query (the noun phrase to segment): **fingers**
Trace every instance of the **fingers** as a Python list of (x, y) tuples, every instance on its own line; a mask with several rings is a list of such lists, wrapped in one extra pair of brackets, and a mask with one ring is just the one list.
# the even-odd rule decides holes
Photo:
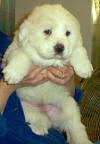
[(26, 86), (34, 85), (32, 86), (34, 86), (42, 83), (46, 81), (47, 81), (47, 77), (46, 73), (42, 73), (42, 70), (43, 72), (44, 68), (42, 68), (33, 64), (30, 69), (28, 75), (25, 77), (24, 78), (19, 84), (21, 87)]
[(44, 75), (39, 73), (36, 77), (32, 79), (33, 78), (30, 79), (26, 78), (28, 79), (23, 79), (20, 83), (20, 87), (27, 86), (35, 86), (43, 83), (47, 81), (48, 79), (47, 80), (45, 75), (44, 77)]
[(44, 68), (36, 67), (31, 67), (31, 68), (28, 74), (24, 79), (25, 80), (29, 79), (27, 80), (31, 79), (34, 79), (43, 69)]
[(74, 70), (72, 66), (70, 65), (66, 65), (63, 67), (61, 67), (58, 69), (62, 72), (67, 72), (69, 74), (74, 74)]
[(36, 84), (34, 85), (41, 84), (47, 81), (46, 76), (47, 75), (40, 74), (38, 75), (37, 75), (35, 79), (31, 80), (30, 82), (32, 85)]
[(62, 73), (59, 69), (53, 67), (49, 67), (48, 70), (50, 72), (54, 75), (58, 77), (61, 77)]
[(64, 78), (69, 76), (70, 77), (74, 75), (74, 71), (72, 67), (69, 65), (70, 66), (59, 67), (55, 68), (57, 67), (49, 67), (48, 70), (50, 72), (54, 75), (59, 78)]
[(20, 83), (21, 86), (31, 86), (29, 85), (35, 86), (39, 84), (41, 84), (47, 81), (47, 74), (46, 73), (42, 73), (43, 69), (43, 68), (36, 66), (33, 65), (30, 70), (28, 74)]
[(63, 78), (65, 79), (58, 78), (60, 77), (55, 77), (55, 75), (54, 75), (50, 72), (48, 71), (47, 75), (50, 80), (58, 84), (64, 85), (65, 84), (70, 80), (70, 77), (67, 76)]
[(54, 67), (49, 67), (48, 70), (48, 74), (47, 75), (50, 80), (56, 83), (61, 84), (65, 84), (69, 82), (72, 78), (74, 74), (74, 72), (73, 68), (69, 65), (65, 65), (64, 67), (56, 67), (58, 68)]
[(29, 71), (30, 72), (38, 68), (39, 68), (39, 67), (33, 64), (32, 65)]
[(29, 74), (28, 79), (34, 79), (42, 70), (42, 68), (38, 68), (34, 70), (32, 70)]

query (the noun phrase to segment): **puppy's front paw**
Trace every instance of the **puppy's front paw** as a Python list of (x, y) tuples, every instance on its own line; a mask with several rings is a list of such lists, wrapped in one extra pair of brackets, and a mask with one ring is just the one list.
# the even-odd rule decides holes
[(91, 63), (87, 63), (83, 65), (78, 64), (80, 65), (78, 65), (74, 68), (77, 75), (78, 75), (83, 78), (86, 78), (91, 77), (93, 71), (93, 67), (92, 67)]
[(2, 72), (4, 73), (5, 82), (6, 80), (8, 83), (9, 84), (15, 84), (21, 81), (23, 78), (24, 77), (22, 69), (18, 69), (18, 67), (9, 65), (5, 67)]
[(44, 135), (48, 134), (48, 129), (45, 124), (46, 123), (42, 124), (44, 123), (37, 123), (39, 122), (32, 124), (30, 126), (32, 130), (32, 131), (38, 135)]

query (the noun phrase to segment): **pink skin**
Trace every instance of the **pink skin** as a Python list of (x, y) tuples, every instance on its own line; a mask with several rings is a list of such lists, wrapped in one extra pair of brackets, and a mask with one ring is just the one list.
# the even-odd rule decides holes
[(62, 110), (54, 105), (50, 104), (44, 104), (46, 105), (38, 104), (33, 104), (29, 102), (25, 101), (24, 102), (27, 106), (28, 107), (29, 107), (34, 110), (40, 112), (45, 113), (48, 117), (53, 118), (59, 115), (60, 113), (61, 115)]

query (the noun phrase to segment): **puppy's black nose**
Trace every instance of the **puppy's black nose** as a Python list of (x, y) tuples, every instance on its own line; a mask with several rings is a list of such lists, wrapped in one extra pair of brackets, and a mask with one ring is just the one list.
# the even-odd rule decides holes
[(61, 54), (64, 50), (64, 45), (59, 43), (60, 44), (56, 44), (54, 47), (54, 49), (57, 54)]

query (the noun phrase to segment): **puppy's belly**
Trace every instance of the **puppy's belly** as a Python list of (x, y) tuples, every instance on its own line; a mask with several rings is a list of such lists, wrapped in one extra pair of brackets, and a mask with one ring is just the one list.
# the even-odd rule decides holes
[(51, 118), (56, 118), (58, 116), (62, 113), (62, 109), (54, 105), (50, 104), (43, 104), (45, 105), (41, 104), (36, 104), (35, 102), (35, 104), (31, 102), (27, 101), (23, 101), (24, 104), (29, 108), (34, 111), (34, 110), (38, 112), (40, 112), (46, 114), (49, 118), (53, 119)]
[(65, 87), (61, 85), (58, 85), (49, 81), (45, 83), (34, 87), (27, 87), (21, 88), (17, 90), (17, 93), (21, 100), (27, 101), (31, 103), (38, 104), (52, 104), (56, 106), (60, 107), (63, 102), (64, 105), (64, 101), (67, 97), (67, 96), (71, 95), (69, 93)]

